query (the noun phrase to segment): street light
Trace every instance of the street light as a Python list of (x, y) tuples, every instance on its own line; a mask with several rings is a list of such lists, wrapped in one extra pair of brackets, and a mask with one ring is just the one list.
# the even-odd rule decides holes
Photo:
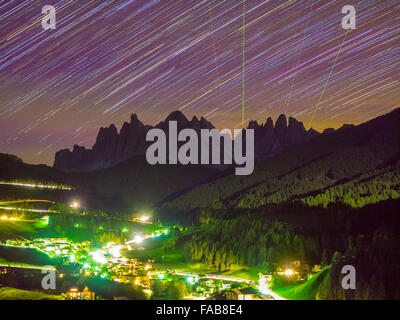
[(294, 274), (293, 270), (291, 269), (286, 269), (285, 271), (285, 275), (288, 276), (290, 276)]
[(135, 243), (139, 243), (143, 242), (143, 237), (139, 235), (136, 235), (133, 240)]
[(79, 203), (75, 201), (71, 203), (70, 207), (75, 209), (80, 207)]

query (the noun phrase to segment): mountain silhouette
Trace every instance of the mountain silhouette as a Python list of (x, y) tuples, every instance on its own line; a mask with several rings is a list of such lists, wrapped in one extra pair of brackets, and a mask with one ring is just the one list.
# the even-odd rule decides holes
[[(357, 126), (345, 126), (337, 130), (327, 130), (323, 135), (304, 130), (302, 124), (290, 119), (288, 123), (284, 121), (286, 117), (281, 116), (275, 125), (269, 117), (264, 124), (260, 125), (253, 121), (248, 124), (256, 132), (256, 147), (266, 151), (261, 155), (276, 154), (260, 160), (257, 164), (253, 173), (248, 176), (235, 176), (231, 170), (221, 171), (198, 165), (148, 165), (143, 155), (137, 155), (106, 168), (89, 172), (67, 173), (50, 167), (25, 164), (15, 156), (0, 154), (0, 179), (5, 180), (24, 180), (57, 182), (72, 185), (79, 194), (85, 194), (84, 198), (91, 198), (91, 207), (102, 207), (108, 209), (129, 210), (133, 207), (150, 207), (160, 203), (176, 209), (187, 209), (213, 206), (222, 207), (259, 207), (269, 203), (278, 203), (294, 201), (302, 201), (308, 204), (325, 205), (331, 202), (342, 201), (354, 206), (360, 206), (364, 203), (372, 203), (393, 198), (397, 198), (400, 172), (400, 109)], [(146, 127), (140, 124), (136, 117), (132, 115), (132, 121), (117, 135), (115, 125), (100, 130), (95, 146), (90, 150), (75, 146), (73, 151), (65, 152), (77, 161), (80, 151), (83, 160), (87, 161), (88, 156), (101, 155), (103, 163), (110, 164), (113, 158), (127, 141), (138, 150), (140, 145), (132, 143), (132, 138), (126, 133), (133, 123), (138, 133)], [(198, 129), (206, 126), (211, 127), (210, 122), (195, 117), (190, 121), (181, 117), (180, 124)], [(307, 142), (300, 143), (304, 140), (295, 140), (293, 132), (301, 132)], [(164, 121), (157, 126), (167, 126)], [(286, 142), (286, 147), (276, 148)], [(6, 194), (11, 197), (13, 190)]]
[[(203, 117), (199, 119), (195, 116), (189, 121), (181, 111), (175, 111), (168, 115), (166, 119), (155, 126), (144, 125), (138, 118), (136, 114), (131, 116), (131, 121), (124, 123), (119, 133), (113, 124), (106, 128), (101, 128), (98, 133), (95, 143), (91, 149), (87, 149), (78, 145), (74, 145), (72, 151), (65, 149), (57, 152), (55, 156), (53, 167), (64, 172), (78, 172), (93, 171), (108, 168), (134, 157), (145, 155), (147, 147), (151, 144), (146, 141), (146, 135), (149, 130), (153, 128), (159, 128), (163, 130), (168, 134), (168, 127), (169, 121), (177, 121), (178, 131), (189, 128), (194, 130), (199, 133), (201, 129), (214, 129), (214, 125)], [(302, 123), (291, 117), (290, 116), (288, 124), (285, 114), (278, 117), (274, 127), (272, 119), (268, 118), (264, 124), (260, 125), (255, 121), (250, 121), (247, 128), (255, 130), (255, 158), (258, 160), (278, 154), (291, 146), (304, 143), (319, 135), (319, 133), (311, 129), (307, 131)]]

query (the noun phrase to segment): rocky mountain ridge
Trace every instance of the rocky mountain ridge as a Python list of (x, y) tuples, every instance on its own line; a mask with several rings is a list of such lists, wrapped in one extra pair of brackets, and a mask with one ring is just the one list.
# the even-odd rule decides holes
[[(119, 133), (114, 124), (100, 129), (92, 149), (86, 149), (85, 147), (74, 145), (72, 151), (68, 149), (61, 150), (56, 153), (53, 167), (65, 172), (79, 172), (92, 171), (107, 168), (137, 156), (144, 156), (147, 148), (151, 143), (146, 141), (146, 135), (149, 130), (153, 128), (161, 128), (168, 134), (168, 125), (169, 121), (177, 121), (178, 131), (187, 128), (191, 128), (198, 132), (202, 129), (214, 129), (214, 125), (203, 117), (199, 119), (195, 116), (189, 121), (184, 114), (178, 111), (173, 111), (166, 119), (155, 126), (145, 125), (139, 120), (136, 114), (133, 114), (129, 123), (125, 121)], [(307, 142), (320, 133), (312, 129), (307, 131), (302, 123), (291, 117), (287, 120), (286, 116), (282, 114), (278, 117), (274, 127), (273, 120), (269, 117), (264, 124), (259, 125), (256, 121), (249, 121), (248, 129), (254, 129), (255, 135), (255, 159), (258, 160), (273, 156), (283, 151), (289, 147)]]

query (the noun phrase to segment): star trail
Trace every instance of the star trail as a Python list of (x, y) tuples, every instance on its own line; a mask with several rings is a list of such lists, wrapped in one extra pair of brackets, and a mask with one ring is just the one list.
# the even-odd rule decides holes
[[(33, 1), (0, 1), (0, 152), (15, 154), (30, 163), (52, 163), (56, 151), (77, 144), (89, 147), (93, 145), (99, 127), (114, 123), (118, 128), (135, 112), (144, 124), (156, 124), (174, 110), (181, 110), (187, 117), (204, 116), (219, 128), (238, 128), (252, 119), (263, 124), (269, 115), (274, 119), (281, 113), (294, 117), (318, 130), (350, 123), (358, 124), (400, 107), (400, 1), (353, 1), (307, 0), (303, 1), (217, 0), (165, 0), (85, 1), (75, 0)], [(355, 5), (357, 12), (357, 26), (355, 30), (345, 31), (341, 25), (343, 5)], [(43, 5), (56, 6), (56, 30), (43, 30), (41, 24)]]

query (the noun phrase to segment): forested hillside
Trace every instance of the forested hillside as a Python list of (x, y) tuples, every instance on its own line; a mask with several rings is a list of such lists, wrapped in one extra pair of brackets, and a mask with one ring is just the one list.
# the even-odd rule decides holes
[[(358, 126), (343, 128), (335, 132), (316, 137), (309, 143), (295, 147), (275, 157), (258, 164), (253, 174), (249, 176), (227, 176), (196, 188), (172, 201), (164, 203), (162, 211), (197, 217), (203, 227), (186, 245), (185, 250), (188, 261), (203, 263), (208, 269), (235, 270), (242, 268), (255, 268), (264, 272), (274, 272), (278, 266), (283, 266), (293, 260), (309, 265), (319, 264), (326, 268), (319, 277), (310, 282), (306, 282), (297, 288), (297, 298), (324, 299), (391, 299), (400, 297), (400, 274), (398, 270), (400, 236), (399, 231), (400, 222), (398, 212), (400, 193), (400, 110), (396, 110), (391, 113)], [(357, 290), (352, 293), (343, 291), (340, 284), (342, 264), (354, 265), (357, 271)]]
[[(363, 296), (346, 297), (359, 299), (363, 298), (376, 299), (400, 297), (400, 275), (398, 271), (398, 262), (400, 258), (399, 234), (400, 218), (398, 212), (399, 200), (390, 200), (379, 204), (367, 205), (360, 209), (356, 209), (343, 205), (331, 205), (326, 208), (306, 208), (300, 205), (271, 205), (265, 208), (250, 212), (243, 210), (236, 211), (216, 209), (203, 210), (198, 220), (205, 226), (185, 246), (188, 261), (205, 263), (206, 268), (224, 270), (234, 270), (251, 267), (264, 272), (274, 272), (278, 266), (289, 265), (291, 261), (298, 260), (310, 266), (316, 264), (324, 266), (349, 264), (355, 266), (357, 273), (357, 284), (361, 290), (356, 291)], [(329, 270), (328, 278), (318, 284), (317, 292), (321, 296), (313, 298), (326, 299), (344, 298), (340, 282), (340, 271), (337, 266)]]
[(222, 208), (226, 207), (257, 208), (273, 203), (277, 203), (298, 201), (311, 205), (318, 205), (325, 206), (330, 203), (342, 202), (354, 207), (360, 207), (366, 204), (399, 197), (400, 177), (399, 173), (400, 161), (400, 110), (398, 109), (390, 113), (355, 127), (347, 127), (332, 133), (316, 137), (309, 143), (292, 148), (277, 156), (259, 163), (251, 176), (229, 176), (198, 187), (170, 202), (163, 205), (181, 210), (189, 210), (193, 208)]

